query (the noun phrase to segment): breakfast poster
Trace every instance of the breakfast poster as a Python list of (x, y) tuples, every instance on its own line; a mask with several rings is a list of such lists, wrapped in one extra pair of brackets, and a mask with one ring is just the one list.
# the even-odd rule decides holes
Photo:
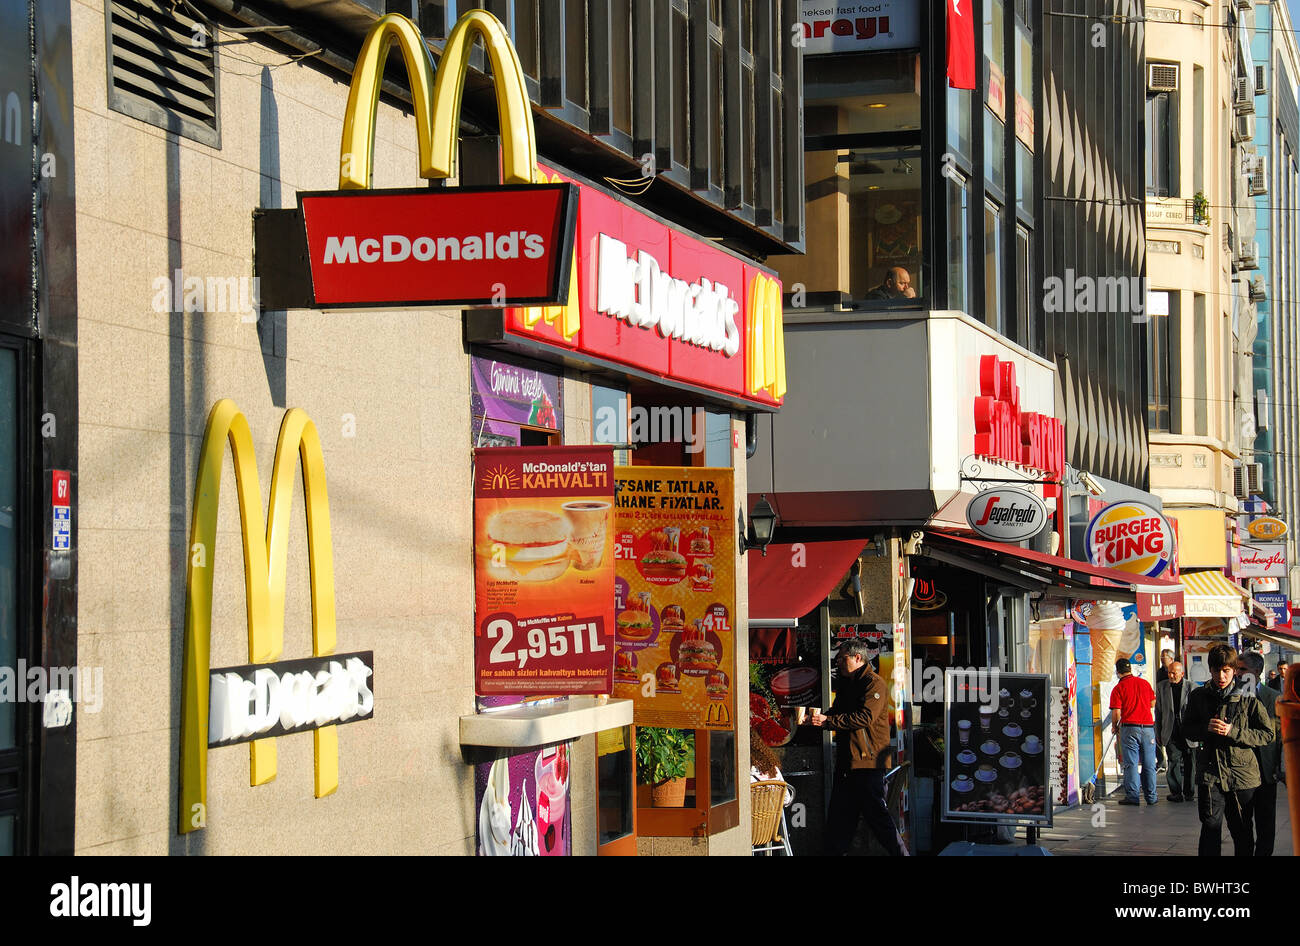
[(642, 726), (733, 730), (735, 686), (728, 669), (735, 666), (734, 645), (736, 533), (732, 469), (726, 468), (658, 467), (617, 467), (614, 523), (617, 576), (615, 583), (616, 641), (613, 695), (635, 700), (635, 723)]
[(475, 449), (475, 676), (478, 695), (608, 694), (612, 687), (614, 570), (612, 519), (614, 491), (612, 448), (543, 446)]

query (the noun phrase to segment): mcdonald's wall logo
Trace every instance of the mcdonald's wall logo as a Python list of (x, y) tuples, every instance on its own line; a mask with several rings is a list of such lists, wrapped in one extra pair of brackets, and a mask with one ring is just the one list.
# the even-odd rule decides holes
[[(206, 772), (208, 747), (250, 742), (250, 784), (257, 787), (274, 779), (277, 773), (276, 735), (313, 730), (316, 798), (331, 794), (338, 788), (337, 724), (358, 721), (373, 716), (373, 658), (369, 652), (332, 656), (336, 642), (332, 543), (323, 456), (316, 428), (303, 410), (291, 408), (283, 419), (274, 457), (268, 516), (263, 522), (261, 492), (251, 432), (246, 419), (231, 400), (223, 399), (212, 407), (204, 435), (195, 490), (186, 581), (185, 642), (182, 699), (179, 832), (183, 834), (207, 826)], [(239, 505), (245, 584), (249, 666), (212, 670), (210, 666), (214, 556), (222, 467), (227, 442), (231, 447)], [(283, 651), (288, 539), (294, 468), (300, 459), (305, 500), (312, 609), (312, 658), (273, 663)]]
[[(447, 40), (436, 71), (429, 48), (410, 19), (394, 13), (379, 18), (365, 37), (353, 75), (341, 141), (339, 191), (299, 193), (297, 211), (261, 210), (256, 218), (257, 266), (266, 305), (288, 307), (439, 306), (489, 306), (566, 303), (569, 291), (576, 195), (570, 184), (537, 182), (535, 136), (531, 108), (520, 62), (502, 24), (487, 11), (473, 10), (460, 17)], [(495, 84), (503, 151), (503, 186), (370, 191), (377, 110), (385, 65), (391, 45), (399, 48), (412, 88), (421, 177), (432, 180), (456, 177), (461, 96), (475, 39), (482, 38)], [(302, 254), (309, 262), (305, 281), (300, 271)]]
[(570, 293), (566, 305), (509, 309), (493, 324), (494, 313), (481, 313), (471, 324), (470, 339), (545, 357), (584, 355), (597, 362), (612, 362), (729, 396), (734, 400), (767, 407), (780, 406), (786, 392), (781, 285), (774, 275), (590, 185), (541, 166), (542, 179), (567, 182), (578, 189), (577, 236)]

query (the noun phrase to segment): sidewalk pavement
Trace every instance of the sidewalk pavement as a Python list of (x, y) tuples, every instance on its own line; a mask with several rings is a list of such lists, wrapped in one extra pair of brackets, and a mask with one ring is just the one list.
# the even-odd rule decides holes
[[(1197, 855), (1200, 827), (1196, 801), (1174, 803), (1167, 801), (1168, 791), (1163, 772), (1158, 774), (1159, 803), (1155, 806), (1130, 807), (1117, 804), (1124, 795), (1121, 788), (1104, 799), (1104, 810), (1083, 804), (1068, 810), (1058, 810), (1054, 816), (1054, 827), (1040, 831), (1039, 843), (1054, 855), (1150, 856), (1171, 855)], [(1279, 785), (1274, 856), (1293, 856), (1289, 810), (1285, 785)], [(1233, 845), (1225, 819), (1222, 829), (1222, 852), (1224, 856), (1233, 856)], [(1018, 836), (1023, 840), (1026, 833), (1021, 829)]]

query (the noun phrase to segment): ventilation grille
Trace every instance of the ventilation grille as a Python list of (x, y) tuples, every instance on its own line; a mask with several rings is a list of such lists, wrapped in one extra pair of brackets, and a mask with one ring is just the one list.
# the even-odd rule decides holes
[(220, 147), (218, 119), (219, 103), (214, 38), (179, 5), (174, 12), (160, 0), (109, 0), (107, 10), (109, 37), (109, 107), (175, 133), (215, 147)]
[(1179, 78), (1179, 66), (1174, 64), (1148, 64), (1148, 85), (1150, 91), (1177, 91)]

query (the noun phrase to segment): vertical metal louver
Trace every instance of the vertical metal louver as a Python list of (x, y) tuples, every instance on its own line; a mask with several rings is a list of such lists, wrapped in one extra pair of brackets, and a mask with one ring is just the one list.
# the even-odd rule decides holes
[(213, 147), (220, 147), (217, 66), (214, 40), (204, 24), (195, 20), (181, 3), (174, 6), (166, 0), (106, 0), (106, 14), (109, 108)]

